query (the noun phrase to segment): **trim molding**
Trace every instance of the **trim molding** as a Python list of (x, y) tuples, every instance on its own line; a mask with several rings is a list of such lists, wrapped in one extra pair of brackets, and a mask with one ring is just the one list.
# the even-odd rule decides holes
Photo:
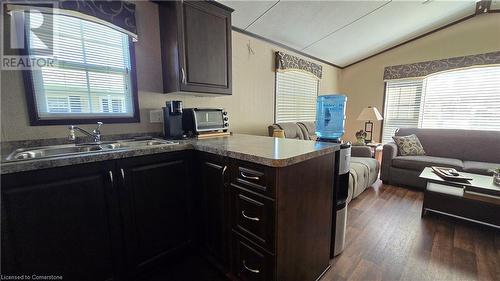
[(434, 73), (460, 68), (470, 67), (480, 65), (496, 65), (500, 64), (500, 51), (480, 54), (448, 58), (437, 60), (420, 62), (408, 64), (391, 66), (385, 67), (383, 80), (393, 80), (411, 78), (424, 77)]
[(318, 64), (298, 57), (281, 51), (275, 51), (275, 63), (276, 71), (286, 71), (291, 69), (303, 71), (311, 74), (315, 76), (319, 81), (322, 77), (322, 66)]
[(260, 40), (277, 46), (300, 55), (317, 61), (337, 68), (341, 69), (345, 68), (338, 65), (332, 63), (311, 55), (305, 53), (301, 51), (284, 44), (277, 42), (272, 40), (253, 33), (239, 28), (234, 26), (233, 25), (232, 30), (243, 34)]

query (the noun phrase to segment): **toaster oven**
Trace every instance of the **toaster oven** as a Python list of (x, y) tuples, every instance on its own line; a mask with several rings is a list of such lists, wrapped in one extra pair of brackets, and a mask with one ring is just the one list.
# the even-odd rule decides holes
[(182, 119), (184, 132), (189, 135), (195, 135), (206, 132), (227, 132), (229, 128), (229, 117), (227, 112), (222, 108), (187, 108), (183, 110), (183, 115)]

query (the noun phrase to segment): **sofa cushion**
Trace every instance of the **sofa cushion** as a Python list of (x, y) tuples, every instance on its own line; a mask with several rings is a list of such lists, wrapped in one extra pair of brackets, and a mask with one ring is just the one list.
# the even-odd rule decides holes
[(433, 166), (441, 166), (454, 168), (458, 170), (463, 170), (463, 161), (458, 159), (429, 156), (398, 156), (392, 159), (392, 166), (400, 168), (421, 171), (426, 167)]
[(369, 186), (373, 184), (377, 179), (380, 168), (380, 164), (376, 159), (369, 157), (351, 157), (351, 164), (353, 163), (357, 163), (366, 166), (368, 170), (368, 179), (367, 186)]
[(349, 193), (350, 195), (349, 202), (351, 198), (355, 198), (361, 194), (365, 189), (373, 184), (377, 180), (378, 176), (379, 168), (380, 168), (379, 163), (376, 159), (367, 157), (351, 157), (350, 168), (350, 180), (349, 184), (350, 188)]
[(354, 162), (350, 162), (350, 173), (353, 177), (354, 178), (352, 194), (352, 198), (355, 198), (365, 190), (368, 185), (369, 187), (369, 173), (370, 175), (369, 169), (367, 166), (361, 163)]
[(492, 170), (500, 167), (499, 163), (482, 162), (472, 161), (463, 161), (463, 165), (464, 165), (463, 171), (471, 173), (473, 173), (485, 175), (493, 175), (493, 174)]
[(287, 122), (283, 123), (279, 123), (275, 124), (280, 128), (283, 129), (285, 134), (285, 138), (298, 139), (305, 139), (305, 138), (302, 131), (298, 125), (296, 123), (292, 122)]
[(426, 154), (418, 138), (415, 134), (410, 134), (412, 135), (404, 136), (394, 136), (392, 137), (394, 141), (398, 147), (398, 155), (405, 156), (413, 156), (424, 155)]
[(351, 148), (351, 156), (354, 157), (366, 157), (371, 158), (372, 156), (372, 152), (371, 148), (365, 145), (355, 145), (353, 144)]
[(316, 129), (315, 122), (311, 121), (312, 122), (297, 122), (297, 124), (301, 129), (305, 139), (308, 140), (316, 140), (317, 138), (315, 130)]
[(500, 131), (461, 130), (453, 129), (430, 129), (408, 128), (402, 128), (395, 132), (395, 136), (403, 136), (413, 134), (417, 135), (421, 143), (425, 150), (426, 155), (440, 157), (457, 158), (463, 160), (495, 163), (499, 161), (500, 157)]

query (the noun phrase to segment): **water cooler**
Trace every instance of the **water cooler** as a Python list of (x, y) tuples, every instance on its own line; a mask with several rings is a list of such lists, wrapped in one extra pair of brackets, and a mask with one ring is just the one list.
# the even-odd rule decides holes
[(333, 257), (339, 254), (344, 250), (345, 244), (345, 238), (347, 214), (347, 203), (349, 179), (349, 174), (351, 151), (351, 147), (350, 143), (344, 143), (341, 139), (344, 133), (345, 119), (345, 109), (347, 97), (343, 95), (329, 95), (318, 97), (317, 104), (316, 127), (316, 133), (318, 136), (318, 141), (340, 143), (340, 150), (336, 152), (335, 159), (334, 184), (335, 190), (333, 198), (334, 202), (332, 218), (332, 225), (336, 226), (332, 236), (330, 256)]

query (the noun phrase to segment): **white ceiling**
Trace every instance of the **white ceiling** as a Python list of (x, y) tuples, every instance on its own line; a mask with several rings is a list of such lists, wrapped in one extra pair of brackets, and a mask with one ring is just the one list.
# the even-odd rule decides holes
[[(232, 17), (233, 26), (286, 45), (293, 48), (340, 66), (345, 66), (403, 42), (474, 13), (475, 9), (475, 0), (448, 1), (432, 0), (426, 2), (422, 0), (417, 1), (393, 0), (357, 1), (312, 1), (308, 0), (298, 1), (250, 1), (218, 0), (235, 10)], [(494, 0), (491, 8), (500, 6), (500, 0)]]

